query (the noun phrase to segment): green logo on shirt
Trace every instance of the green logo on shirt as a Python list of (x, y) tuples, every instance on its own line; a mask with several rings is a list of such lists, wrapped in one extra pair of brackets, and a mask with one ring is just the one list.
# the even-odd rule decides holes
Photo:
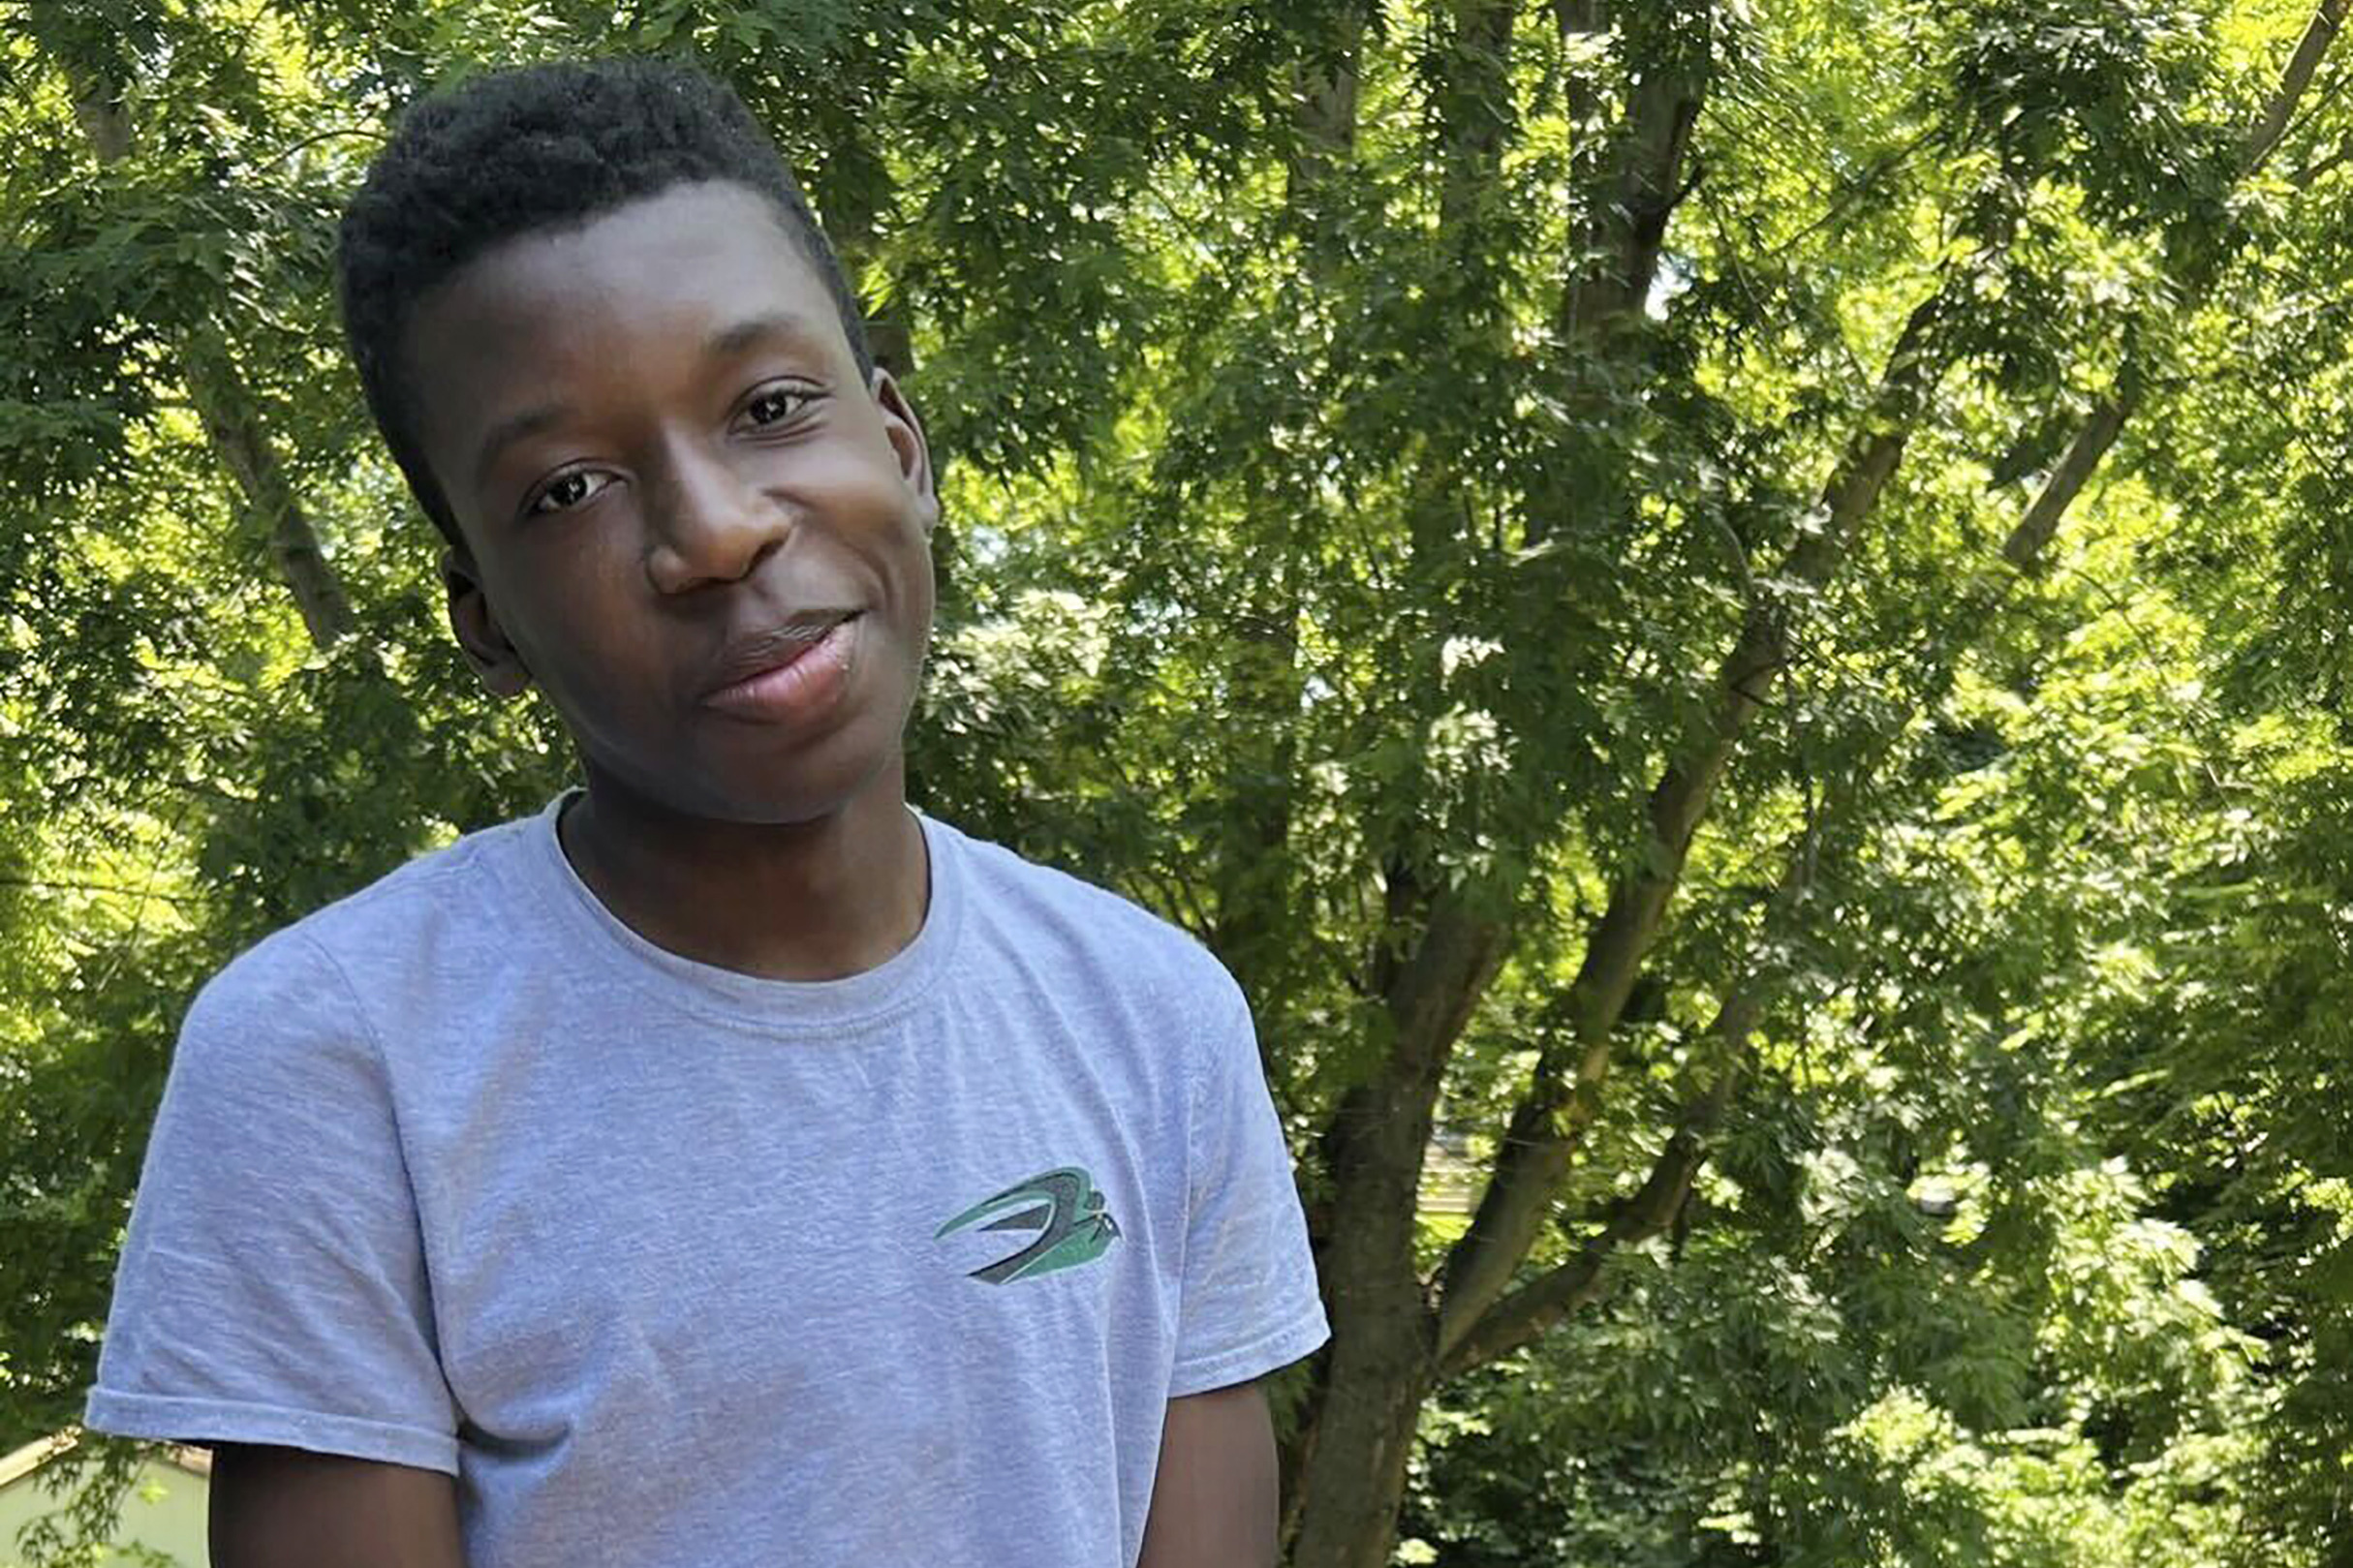
[(935, 1234), (935, 1241), (962, 1230), (1037, 1230), (1041, 1233), (1025, 1248), (998, 1262), (971, 1272), (969, 1276), (996, 1284), (1040, 1276), (1087, 1263), (1101, 1255), (1121, 1233), (1113, 1217), (1106, 1212), (1104, 1196), (1093, 1188), (1091, 1178), (1083, 1169), (1071, 1167), (1046, 1171), (989, 1197), (947, 1221)]

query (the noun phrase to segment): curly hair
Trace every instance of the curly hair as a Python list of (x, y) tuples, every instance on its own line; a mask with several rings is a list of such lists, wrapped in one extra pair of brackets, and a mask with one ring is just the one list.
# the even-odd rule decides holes
[(803, 193), (748, 108), (728, 85), (691, 67), (641, 58), (543, 64), (487, 74), (420, 100), (407, 111), (342, 215), (338, 251), (339, 294), (348, 344), (371, 413), (420, 506), (451, 543), (462, 543), (454, 516), (420, 449), (412, 393), (400, 374), (400, 342), (417, 303), (464, 265), (501, 242), (531, 231), (578, 227), (618, 206), (684, 183), (718, 180), (736, 182), (769, 199), (830, 293), (861, 374), (871, 379), (873, 362), (857, 303)]

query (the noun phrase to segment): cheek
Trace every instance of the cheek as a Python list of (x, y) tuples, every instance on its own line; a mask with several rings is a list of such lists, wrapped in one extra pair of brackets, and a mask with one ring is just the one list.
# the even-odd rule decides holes
[(653, 673), (658, 650), (641, 645), (641, 630), (615, 580), (616, 564), (593, 561), (576, 552), (567, 557), (524, 560), (512, 564), (517, 577), (530, 583), (530, 592), (511, 597), (516, 612), (503, 623), (510, 638), (540, 684), (568, 707), (589, 704), (609, 708), (633, 686), (642, 686)]
[(911, 652), (919, 663), (926, 651), (935, 617), (937, 604), (937, 584), (933, 561), (926, 539), (919, 538), (909, 553), (906, 583), (908, 633), (914, 645)]

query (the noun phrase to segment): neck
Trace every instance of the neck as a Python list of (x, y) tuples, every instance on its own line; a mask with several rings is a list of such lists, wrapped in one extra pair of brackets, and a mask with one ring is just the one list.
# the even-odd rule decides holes
[(905, 806), (903, 762), (895, 759), (865, 789), (828, 816), (789, 824), (749, 824), (680, 815), (592, 775), (586, 795), (562, 814), (558, 839), (580, 878), (615, 917), (651, 942), (682, 957), (759, 977), (798, 981), (835, 980), (877, 967), (911, 942), (923, 924), (928, 905), (929, 865), (920, 828)]

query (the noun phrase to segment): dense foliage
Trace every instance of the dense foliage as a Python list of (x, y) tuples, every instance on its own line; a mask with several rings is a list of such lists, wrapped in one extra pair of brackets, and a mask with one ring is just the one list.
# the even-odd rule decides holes
[(1211, 942), (1253, 993), (1315, 1229), (1336, 1342), (1285, 1384), (1287, 1550), (1297, 1564), (2321, 1564), (2353, 1559), (2353, 770), (2344, 630), (2353, 601), (2353, 55), (2334, 45), (2349, 0), (780, 0), (739, 7), (517, 0), (20, 0), (0, 31), (0, 1448), (72, 1421), (92, 1366), (111, 1261), (179, 1008), (238, 945), (458, 832), (539, 805), (569, 769), (545, 716), (486, 702), (437, 628), (432, 540), (373, 441), (334, 335), (331, 220), (390, 114), (426, 86), (486, 64), (613, 49), (693, 55), (735, 81), (801, 170), (947, 464), (944, 618), (913, 753), (918, 796), (944, 816), (1120, 888)]

